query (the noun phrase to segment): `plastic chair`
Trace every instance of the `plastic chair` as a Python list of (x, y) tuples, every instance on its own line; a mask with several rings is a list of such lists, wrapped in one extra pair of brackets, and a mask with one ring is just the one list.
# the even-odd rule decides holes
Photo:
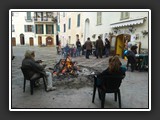
[(30, 82), (30, 87), (31, 95), (33, 95), (33, 90), (36, 79), (37, 80), (41, 78), (43, 78), (44, 88), (45, 86), (45, 91), (47, 91), (46, 81), (46, 77), (43, 75), (39, 73), (35, 74), (30, 78), (28, 74), (28, 72), (26, 68), (21, 67), (21, 71), (22, 71), (24, 77), (24, 81), (23, 92), (25, 92), (26, 79), (27, 80), (31, 81)]
[(121, 84), (122, 80), (124, 77), (125, 76), (108, 76), (106, 79), (108, 80), (102, 80), (102, 82), (101, 86), (98, 86), (97, 83), (97, 78), (98, 77), (94, 76), (94, 86), (93, 90), (92, 103), (94, 103), (95, 95), (96, 92), (96, 88), (98, 88), (98, 92), (99, 98), (101, 101), (101, 108), (104, 108), (105, 100), (105, 94), (108, 93), (114, 93), (114, 97), (115, 101), (117, 101), (117, 97), (118, 95), (119, 104), (119, 108), (121, 108), (121, 93), (119, 88)]

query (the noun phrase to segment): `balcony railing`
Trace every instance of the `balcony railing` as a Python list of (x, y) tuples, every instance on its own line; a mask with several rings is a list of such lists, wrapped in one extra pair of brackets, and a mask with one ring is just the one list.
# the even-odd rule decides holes
[(34, 18), (34, 21), (37, 22), (53, 22), (53, 18), (41, 17), (39, 18)]
[(26, 23), (27, 22), (32, 22), (33, 20), (33, 18), (27, 18), (27, 16), (25, 16)]

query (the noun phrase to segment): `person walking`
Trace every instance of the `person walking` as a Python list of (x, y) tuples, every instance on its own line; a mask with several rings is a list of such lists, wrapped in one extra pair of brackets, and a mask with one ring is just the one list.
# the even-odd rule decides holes
[(96, 41), (96, 55), (97, 59), (98, 57), (102, 58), (103, 50), (104, 47), (103, 42), (100, 36), (98, 36), (98, 39)]
[(89, 37), (88, 36), (86, 43), (85, 41), (86, 51), (86, 59), (89, 59), (89, 56), (91, 52), (92, 48), (92, 44)]
[(78, 38), (76, 42), (77, 52), (78, 52), (77, 56), (80, 56), (81, 50), (81, 43), (79, 39)]
[(109, 56), (110, 46), (110, 42), (106, 37), (105, 42), (105, 54), (107, 58)]

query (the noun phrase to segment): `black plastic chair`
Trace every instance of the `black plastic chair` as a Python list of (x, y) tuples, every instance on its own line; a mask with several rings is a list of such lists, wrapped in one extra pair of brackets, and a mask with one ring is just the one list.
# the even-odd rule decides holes
[(39, 78), (43, 78), (44, 88), (45, 86), (45, 91), (47, 91), (46, 81), (46, 77), (43, 75), (39, 73), (34, 74), (31, 78), (29, 77), (27, 68), (25, 68), (21, 67), (21, 71), (22, 71), (24, 77), (24, 81), (23, 92), (25, 92), (26, 79), (27, 80), (31, 81), (30, 82), (30, 87), (31, 95), (33, 95), (33, 91), (35, 83), (35, 81), (41, 79)]
[(114, 93), (115, 98), (114, 96), (115, 101), (117, 101), (117, 97), (118, 95), (119, 104), (119, 108), (121, 108), (121, 95), (119, 87), (120, 87), (122, 80), (124, 77), (125, 76), (109, 76), (108, 75), (107, 80), (102, 80), (102, 84), (101, 86), (97, 86), (97, 78), (98, 77), (94, 76), (94, 86), (92, 99), (92, 103), (94, 103), (95, 96), (96, 90), (96, 88), (98, 88), (98, 92), (99, 98), (101, 101), (101, 108), (104, 108), (105, 100), (105, 94), (108, 93)]

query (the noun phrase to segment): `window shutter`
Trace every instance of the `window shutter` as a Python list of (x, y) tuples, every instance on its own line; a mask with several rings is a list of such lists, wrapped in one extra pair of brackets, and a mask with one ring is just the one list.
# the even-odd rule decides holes
[(31, 18), (31, 12), (27, 12), (27, 19), (30, 20)]
[(24, 31), (27, 32), (27, 25), (24, 25)]
[(43, 30), (43, 25), (41, 25), (42, 27), (42, 34), (44, 34), (44, 30), (43, 32), (44, 28)]
[(48, 25), (46, 25), (46, 34), (48, 34)]
[(69, 17), (68, 24), (68, 29), (70, 29), (70, 19)]
[(54, 34), (54, 25), (52, 25), (52, 34)]
[(34, 25), (32, 25), (32, 32), (34, 32)]
[(80, 25), (80, 14), (78, 14), (77, 23), (77, 27), (81, 26)]
[(59, 33), (60, 31), (60, 25), (57, 25), (57, 28), (56, 28)]
[(79, 16), (79, 21), (78, 25), (80, 26), (80, 13)]
[(66, 32), (66, 24), (64, 24), (64, 32)]
[(37, 29), (37, 25), (35, 26), (36, 28), (36, 35), (38, 33)]

